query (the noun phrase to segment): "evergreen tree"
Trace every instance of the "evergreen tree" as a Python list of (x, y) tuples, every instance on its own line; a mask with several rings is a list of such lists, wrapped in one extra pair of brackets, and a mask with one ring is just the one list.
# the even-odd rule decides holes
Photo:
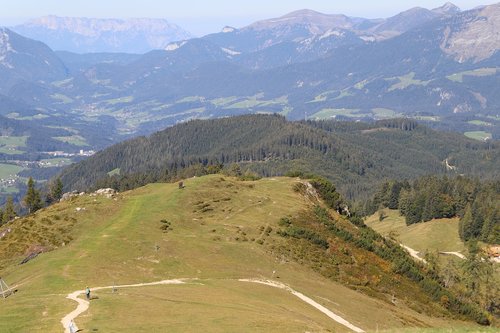
[(481, 239), (487, 243), (498, 244), (500, 243), (500, 208), (497, 208), (493, 210), (488, 214), (484, 220), (484, 223), (481, 232)]
[(61, 199), (63, 192), (63, 184), (60, 178), (58, 178), (50, 182), (49, 187), (49, 191), (46, 198), (46, 202), (49, 204), (57, 201)]
[(32, 213), (42, 208), (42, 203), (41, 198), (40, 191), (36, 189), (36, 185), (34, 180), (30, 177), (27, 184), (27, 191), (25, 196), (23, 200), (25, 204), (28, 209), (28, 213)]
[(6, 223), (10, 221), (16, 217), (17, 215), (16, 211), (15, 210), (14, 204), (12, 196), (9, 196), (3, 210), (2, 219), (3, 223)]
[(460, 238), (464, 241), (465, 241), (469, 240), (472, 234), (471, 232), (471, 228), (473, 224), (473, 221), (472, 210), (470, 206), (471, 205), (467, 205), (464, 216), (460, 219), (459, 226), (459, 232)]

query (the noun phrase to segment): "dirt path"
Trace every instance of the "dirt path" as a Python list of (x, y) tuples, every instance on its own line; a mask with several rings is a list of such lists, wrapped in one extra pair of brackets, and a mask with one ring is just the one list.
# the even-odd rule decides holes
[(419, 256), (418, 257), (419, 252), (409, 247), (402, 244), (400, 244), (400, 246), (407, 250), (412, 257), (424, 263), (427, 263), (425, 259), (424, 259)]
[[(248, 279), (240, 279), (237, 281), (244, 282), (259, 283), (273, 287), (283, 289), (289, 292), (328, 316), (335, 321), (358, 333), (364, 333), (365, 331), (357, 327), (310, 298), (279, 282), (270, 280)], [(78, 297), (86, 292), (83, 290), (78, 290), (68, 294), (67, 298), (73, 300), (78, 303), (77, 308), (65, 316), (61, 321), (65, 333), (71, 333), (69, 328), (72, 321), (77, 331), (78, 329), (73, 321), (75, 319), (81, 314), (88, 310), (89, 306), (89, 302)], [(172, 284), (182, 284), (186, 283), (186, 279), (173, 279), (171, 280), (165, 280), (154, 282), (112, 286), (99, 287), (91, 288), (92, 291), (117, 288), (125, 288)]]
[(352, 324), (343, 318), (337, 315), (325, 307), (306, 296), (298, 292), (284, 284), (274, 281), (270, 280), (248, 279), (239, 279), (239, 281), (244, 282), (258, 283), (285, 290), (291, 293), (299, 298), (303, 301), (309, 304), (329, 317), (335, 321), (358, 333), (366, 332), (358, 327)]
[[(86, 292), (83, 290), (79, 290), (69, 294), (66, 298), (73, 300), (78, 303), (77, 308), (70, 313), (65, 316), (61, 321), (65, 333), (70, 333), (69, 327), (72, 321), (84, 312), (88, 310), (89, 306), (89, 301), (79, 298), (78, 296)], [(125, 288), (138, 287), (167, 284), (181, 284), (186, 283), (182, 280), (178, 279), (174, 279), (172, 280), (164, 280), (155, 282), (124, 285), (110, 286), (91, 288), (92, 291), (96, 291), (100, 290), (118, 288)]]
[(465, 260), (466, 258), (467, 260), (466, 256), (458, 252), (438, 252), (441, 254), (450, 255), (454, 255), (460, 258)]

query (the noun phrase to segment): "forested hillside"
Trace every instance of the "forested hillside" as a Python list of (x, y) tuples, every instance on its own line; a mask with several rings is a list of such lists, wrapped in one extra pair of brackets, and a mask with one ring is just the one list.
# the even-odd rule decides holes
[(458, 134), (437, 132), (407, 119), (385, 121), (369, 124), (326, 121), (289, 122), (283, 117), (275, 115), (247, 115), (214, 120), (198, 120), (180, 124), (146, 137), (141, 137), (117, 144), (84, 161), (71, 166), (62, 173), (62, 180), (68, 190), (81, 190), (97, 186), (109, 186), (122, 190), (130, 189), (150, 182), (163, 181), (215, 172), (238, 162), (240, 171), (265, 176), (281, 175), (292, 172), (313, 173), (325, 176), (336, 183), (344, 196), (350, 200), (370, 195), (385, 178), (406, 179), (424, 175), (441, 173), (478, 175), (486, 177), (493, 177), (499, 174), (500, 148), (495, 142), (482, 143), (465, 138)]
[(500, 244), (500, 180), (483, 181), (464, 177), (442, 177), (430, 176), (418, 179), (411, 183), (407, 181), (393, 181), (385, 183), (375, 195), (373, 199), (367, 202), (366, 209), (367, 213), (372, 213), (381, 208), (399, 209), (401, 213), (405, 218), (407, 225), (428, 221), (432, 219), (443, 218), (460, 217), (459, 234), (463, 241), (480, 240), (489, 243)]

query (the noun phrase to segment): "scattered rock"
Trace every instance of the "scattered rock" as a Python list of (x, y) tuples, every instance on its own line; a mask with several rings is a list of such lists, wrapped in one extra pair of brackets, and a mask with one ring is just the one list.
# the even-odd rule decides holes
[(9, 228), (5, 230), (0, 233), (0, 239), (4, 237), (13, 230), (10, 229), (12, 228)]
[(104, 189), (99, 189), (92, 194), (90, 195), (94, 196), (99, 195), (103, 195), (107, 197), (108, 198), (113, 198), (118, 192), (115, 190), (111, 188), (102, 188)]
[(64, 201), (68, 200), (73, 197), (79, 196), (79, 193), (76, 191), (71, 191), (73, 192), (68, 192), (63, 194), (60, 200), (61, 202)]

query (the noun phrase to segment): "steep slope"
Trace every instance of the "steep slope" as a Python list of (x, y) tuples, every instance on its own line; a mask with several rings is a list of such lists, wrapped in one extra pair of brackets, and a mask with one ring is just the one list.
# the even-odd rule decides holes
[(388, 237), (392, 235), (398, 239), (403, 244), (418, 251), (420, 256), (423, 258), (426, 252), (435, 253), (459, 253), (466, 254), (466, 247), (459, 236), (458, 227), (459, 223), (458, 218), (444, 219), (438, 219), (423, 223), (407, 226), (404, 219), (397, 210), (393, 210), (385, 209), (384, 212), (387, 217), (380, 221), (377, 213), (367, 218), (366, 224), (381, 234)]
[(61, 79), (67, 75), (67, 70), (59, 58), (55, 55), (53, 51), (44, 44), (24, 37), (17, 34), (6, 28), (0, 28), (0, 75), (2, 79), (0, 83), (0, 92), (8, 92), (8, 89), (23, 81), (35, 82), (40, 81), (47, 81)]
[(176, 178), (184, 169), (200, 165), (210, 165), (239, 163), (244, 167), (263, 175), (282, 175), (289, 171), (298, 171), (318, 173), (332, 179), (349, 199), (374, 192), (373, 185), (388, 177), (409, 178), (424, 174), (446, 172), (444, 159), (457, 166), (456, 172), (494, 176), (499, 170), (494, 166), (499, 160), (499, 151), (496, 145), (490, 146), (472, 141), (455, 134), (435, 132), (408, 120), (403, 120), (372, 125), (329, 122), (287, 122), (283, 117), (267, 115), (252, 115), (213, 120), (193, 121), (172, 127), (147, 137), (142, 137), (118, 144), (98, 153), (94, 156), (65, 170), (62, 175), (63, 182), (69, 188), (82, 190), (94, 185), (98, 180), (107, 179), (105, 184), (112, 185), (116, 179), (107, 176), (112, 170), (119, 169), (127, 185), (136, 182)]
[(479, 62), (493, 56), (500, 48), (500, 38), (498, 32), (500, 28), (500, 4), (495, 4), (483, 8), (457, 15), (454, 21), (449, 23), (444, 33), (444, 37), (441, 46), (444, 52), (454, 57), (454, 59), (462, 63), (468, 61)]
[(462, 10), (451, 2), (446, 2), (445, 4), (440, 7), (439, 7), (432, 9), (432, 12), (444, 15), (454, 15), (460, 12)]
[[(273, 280), (289, 286), (364, 330), (399, 328), (410, 326), (451, 327), (465, 325), (450, 318), (450, 313), (424, 293), (420, 287), (402, 274), (395, 273), (388, 261), (325, 229), (324, 223), (333, 224), (357, 238), (362, 232), (335, 213), (313, 207), (320, 203), (315, 198), (293, 190), (301, 181), (294, 179), (265, 179), (255, 182), (242, 182), (216, 175), (185, 180), (183, 190), (175, 184), (155, 184), (111, 197), (86, 195), (78, 196), (3, 227), (1, 231), (11, 228), (0, 241), (1, 277), (19, 290), (7, 299), (9, 306), (0, 308), (0, 330), (5, 331), (42, 330), (52, 332), (64, 331), (59, 320), (76, 308), (76, 303), (65, 298), (66, 294), (82, 289), (87, 285), (92, 288), (90, 310), (74, 320), (80, 329), (97, 331), (146, 332), (161, 329), (176, 331), (245, 331), (278, 332), (328, 331), (345, 332), (349, 330), (286, 291), (239, 280), (245, 279)], [(99, 290), (95, 287), (154, 282), (168, 279), (181, 279), (182, 284), (176, 284)], [(27, 253), (51, 250), (21, 265), (17, 264)], [(292, 230), (307, 230), (306, 235), (318, 235), (319, 239), (289, 235)], [(401, 258), (411, 259), (401, 251)], [(328, 241), (317, 242), (328, 235)]]
[(13, 30), (28, 37), (42, 41), (54, 49), (79, 53), (102, 52), (145, 53), (153, 49), (160, 49), (166, 46), (171, 41), (187, 39), (192, 37), (189, 33), (178, 26), (162, 19), (145, 19), (137, 18), (124, 20), (114, 19), (81, 18), (49, 16), (34, 19), (24, 24), (13, 27)]

